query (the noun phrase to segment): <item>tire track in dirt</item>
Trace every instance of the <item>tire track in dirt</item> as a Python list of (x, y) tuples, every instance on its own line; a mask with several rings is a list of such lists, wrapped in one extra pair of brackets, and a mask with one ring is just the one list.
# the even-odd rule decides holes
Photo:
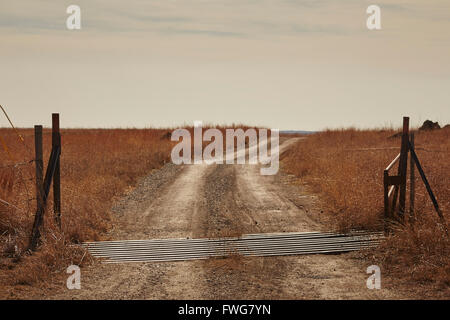
[[(136, 239), (192, 237), (199, 218), (198, 202), (202, 197), (205, 175), (213, 168), (206, 165), (198, 165), (176, 166), (170, 164), (162, 169), (163, 175), (159, 172), (144, 178), (133, 191), (116, 207), (115, 229), (108, 237), (112, 239)], [(188, 261), (184, 262), (156, 263), (146, 264), (142, 263), (118, 264), (103, 264), (99, 263), (82, 269), (82, 290), (68, 290), (60, 287), (55, 294), (46, 297), (52, 299), (171, 299), (182, 297), (190, 299), (199, 299), (203, 296), (202, 284), (204, 280), (201, 261)]]
[[(284, 268), (282, 261), (274, 263), (273, 259), (243, 257), (237, 255), (227, 258), (210, 259), (202, 262), (207, 285), (207, 291), (204, 298), (213, 299), (239, 299), (270, 298), (279, 295), (276, 285), (276, 281), (281, 278)], [(237, 165), (216, 165), (211, 173), (206, 177), (204, 199), (202, 211), (206, 214), (203, 223), (203, 232), (200, 236), (216, 238), (234, 236), (239, 236), (246, 233), (258, 233), (261, 229), (257, 222), (253, 217), (253, 213), (247, 204), (245, 198), (238, 190)], [(270, 284), (266, 279), (271, 278)]]

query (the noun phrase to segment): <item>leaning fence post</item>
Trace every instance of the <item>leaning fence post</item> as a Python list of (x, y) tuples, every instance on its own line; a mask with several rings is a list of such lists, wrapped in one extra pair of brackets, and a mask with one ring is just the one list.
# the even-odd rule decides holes
[(413, 159), (420, 175), (428, 193), (430, 198), (439, 217), (444, 225), (446, 225), (444, 217), (442, 212), (439, 207), (438, 203), (436, 199), (429, 183), (424, 172), (422, 167), (416, 154), (414, 148), (410, 148), (411, 152), (411, 156), (415, 159)]
[(36, 201), (37, 205), (36, 214), (33, 226), (30, 242), (29, 248), (33, 251), (36, 249), (38, 240), (40, 236), (40, 228), (43, 222), (44, 207), (43, 196), (43, 150), (42, 129), (42, 125), (35, 125), (35, 153), (36, 175)]
[[(415, 191), (415, 170), (414, 159), (411, 153), (410, 158), (410, 219), (412, 222), (415, 218), (414, 215), (414, 211)], [(413, 131), (410, 135), (410, 149), (414, 149), (415, 144), (414, 139), (414, 134)]]
[[(61, 207), (60, 184), (60, 157), (58, 157), (57, 160), (53, 177), (53, 198), (54, 216), (55, 220), (59, 227), (61, 227)], [(52, 149), (54, 150), (58, 149), (61, 153), (61, 138), (60, 134), (59, 113), (52, 113)]]

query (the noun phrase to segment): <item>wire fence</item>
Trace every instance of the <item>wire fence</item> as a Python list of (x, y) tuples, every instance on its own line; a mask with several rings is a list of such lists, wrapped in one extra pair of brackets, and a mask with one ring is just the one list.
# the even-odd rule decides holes
[[(17, 143), (25, 150), (26, 156), (22, 155), (22, 159), (18, 159), (20, 156), (13, 152), (3, 135), (0, 135), (0, 144), (6, 157), (9, 161), (5, 164), (0, 161), (0, 203), (1, 205), (31, 214), (31, 201), (35, 199), (31, 196), (30, 187), (27, 183), (34, 180), (34, 175), (32, 174), (32, 170), (34, 163), (33, 153), (30, 148), (25, 142), (25, 138), (21, 135), (9, 116), (4, 107), (0, 105), (1, 110), (8, 122), (17, 138)], [(16, 197), (13, 202), (11, 198), (17, 179), (19, 182), (19, 188), (23, 190), (15, 195), (24, 193), (25, 197)], [(24, 204), (25, 208), (22, 207)]]
[[(36, 211), (29, 244), (29, 250), (35, 251), (40, 242), (41, 228), (43, 224), (47, 201), (50, 191), (50, 187), (53, 182), (53, 202), (54, 220), (61, 229), (61, 207), (60, 184), (60, 167), (61, 139), (59, 125), (59, 114), (56, 113), (52, 114), (52, 126), (51, 149), (49, 161), (44, 176), (43, 145), (43, 127), (40, 125), (34, 125), (34, 154), (26, 143), (24, 138), (19, 132), (6, 111), (4, 107), (0, 105), (2, 111), (18, 140), (8, 139), (9, 145), (3, 136), (4, 130), (0, 131), (0, 144), (8, 160), (4, 163), (0, 160), (0, 214), (4, 211), (5, 206), (12, 209), (27, 213), (31, 215), (32, 206), (31, 201), (36, 200)], [(36, 196), (34, 198), (30, 196), (30, 187), (28, 183), (33, 180), (35, 181)], [(10, 145), (20, 143), (25, 153), (20, 152), (17, 148), (11, 149)], [(9, 222), (14, 219), (14, 215), (6, 215), (6, 221)], [(5, 219), (5, 215), (0, 215), (0, 222), (2, 225), (6, 225), (1, 219)], [(17, 186), (16, 182), (16, 176), (21, 183)], [(25, 205), (20, 203), (25, 201)]]

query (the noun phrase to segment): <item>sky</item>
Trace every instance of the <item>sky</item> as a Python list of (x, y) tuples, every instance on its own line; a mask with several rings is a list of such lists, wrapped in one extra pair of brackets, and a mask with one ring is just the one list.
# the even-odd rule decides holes
[[(372, 128), (401, 125), (402, 116), (410, 116), (412, 125), (417, 126), (427, 119), (438, 121), (442, 125), (450, 123), (450, 0), (187, 0), (177, 1), (111, 0), (107, 1), (83, 0), (0, 0), (0, 104), (5, 107), (14, 123), (20, 127), (30, 127), (36, 124), (50, 125), (52, 112), (60, 112), (61, 127), (172, 127), (192, 124), (196, 120), (218, 124), (242, 123), (286, 130), (317, 130), (345, 127)], [(67, 30), (66, 25), (66, 7), (76, 3), (81, 9), (81, 30)], [(368, 30), (366, 8), (374, 3), (381, 8), (381, 30)], [(0, 127), (8, 125), (6, 119), (0, 115)]]

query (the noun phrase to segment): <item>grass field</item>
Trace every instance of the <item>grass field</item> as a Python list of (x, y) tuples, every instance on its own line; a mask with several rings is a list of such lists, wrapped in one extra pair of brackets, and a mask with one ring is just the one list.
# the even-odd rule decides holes
[[(382, 230), (383, 204), (383, 170), (400, 151), (400, 137), (392, 138), (396, 132), (390, 129), (380, 130), (366, 130), (346, 129), (344, 130), (330, 130), (310, 136), (306, 139), (301, 141), (293, 148), (286, 153), (282, 161), (282, 168), (298, 177), (300, 181), (307, 184), (312, 192), (319, 194), (328, 217), (335, 227), (345, 231), (354, 228)], [(418, 221), (413, 225), (395, 225), (396, 231), (392, 234), (381, 248), (371, 254), (374, 263), (380, 265), (395, 277), (420, 283), (430, 283), (443, 288), (448, 287), (450, 283), (450, 238), (445, 234), (423, 184), (416, 171), (416, 216)], [(450, 129), (416, 132), (416, 142), (417, 154), (441, 208), (447, 218), (450, 208), (450, 191), (449, 187), (450, 175)]]
[[(18, 130), (25, 140), (23, 144), (12, 129), (0, 129), (0, 135), (3, 139), (10, 156), (2, 148), (0, 162), (0, 198), (10, 204), (0, 203), (0, 286), (33, 285), (46, 278), (52, 273), (65, 270), (69, 264), (79, 264), (82, 260), (84, 252), (68, 247), (68, 245), (86, 240), (98, 240), (112, 225), (110, 210), (113, 203), (119, 196), (134, 186), (138, 178), (160, 167), (170, 159), (171, 142), (166, 130), (152, 129), (136, 130), (132, 129), (92, 130), (63, 130), (61, 163), (62, 227), (61, 231), (53, 225), (52, 196), (50, 196), (45, 217), (45, 234), (42, 247), (32, 256), (26, 254), (36, 206), (33, 162), (13, 168), (5, 166), (20, 162), (28, 162), (34, 158), (34, 138), (32, 129)], [(44, 130), (44, 161), (46, 166), (51, 146), (51, 131)]]

